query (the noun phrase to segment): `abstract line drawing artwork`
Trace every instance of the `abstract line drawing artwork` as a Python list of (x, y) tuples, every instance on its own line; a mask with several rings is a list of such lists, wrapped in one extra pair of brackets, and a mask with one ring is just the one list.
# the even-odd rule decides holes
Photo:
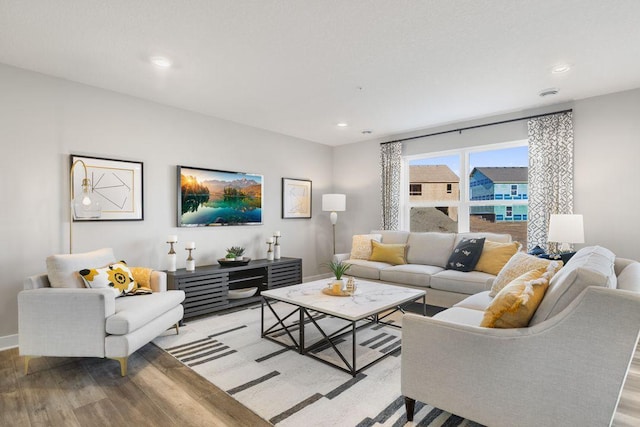
[[(71, 155), (71, 164), (77, 160), (82, 160), (87, 168), (87, 177), (90, 183), (90, 190), (101, 205), (102, 213), (100, 218), (95, 220), (143, 220), (143, 164), (139, 162), (116, 160), (102, 158)], [(85, 174), (81, 166), (76, 166), (73, 176), (73, 191), (75, 195), (81, 192), (81, 184)]]
[(312, 183), (310, 180), (282, 178), (282, 218), (286, 219), (293, 218), (311, 218), (312, 212)]

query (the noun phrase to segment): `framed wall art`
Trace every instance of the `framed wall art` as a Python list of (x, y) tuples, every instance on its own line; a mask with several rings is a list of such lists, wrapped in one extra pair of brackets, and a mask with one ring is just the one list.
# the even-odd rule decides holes
[(92, 196), (101, 204), (101, 214), (99, 218), (86, 219), (74, 218), (74, 221), (130, 221), (143, 220), (143, 162), (128, 161), (94, 157), (80, 156), (71, 154), (70, 158), (71, 166), (78, 160), (83, 161), (77, 163), (71, 175), (71, 190), (74, 198), (82, 192), (82, 182), (85, 177), (84, 170), (82, 163), (86, 166), (86, 170)]
[(311, 218), (312, 214), (312, 180), (286, 178), (282, 178), (282, 219), (305, 218)]

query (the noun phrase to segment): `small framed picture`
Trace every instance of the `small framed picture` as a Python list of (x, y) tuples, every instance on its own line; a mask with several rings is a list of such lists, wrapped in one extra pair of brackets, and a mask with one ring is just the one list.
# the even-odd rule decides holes
[(82, 191), (82, 183), (84, 178), (88, 179), (91, 196), (96, 198), (101, 208), (100, 218), (84, 219), (74, 217), (74, 221), (128, 221), (143, 220), (143, 162), (127, 161), (74, 155), (70, 156), (72, 172), (71, 191), (75, 199)]
[(311, 218), (312, 214), (312, 180), (286, 178), (282, 178), (282, 219), (306, 218), (305, 219)]

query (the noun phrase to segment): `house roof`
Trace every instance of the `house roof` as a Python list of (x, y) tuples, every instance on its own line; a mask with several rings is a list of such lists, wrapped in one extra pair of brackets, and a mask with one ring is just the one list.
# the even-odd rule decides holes
[(447, 165), (412, 165), (410, 168), (410, 182), (433, 183), (445, 182), (450, 183), (455, 183), (459, 182), (459, 178)]
[(477, 167), (472, 170), (471, 175), (473, 175), (475, 171), (478, 171), (495, 183), (524, 183), (528, 182), (528, 167)]

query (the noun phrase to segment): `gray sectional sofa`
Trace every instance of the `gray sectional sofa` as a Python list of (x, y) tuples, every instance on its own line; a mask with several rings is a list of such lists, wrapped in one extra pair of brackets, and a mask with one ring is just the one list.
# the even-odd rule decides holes
[(381, 242), (387, 244), (407, 244), (406, 258), (408, 263), (403, 265), (393, 265), (381, 262), (350, 258), (350, 253), (336, 254), (333, 259), (352, 264), (347, 275), (370, 280), (378, 280), (389, 283), (419, 288), (428, 288), (427, 297), (427, 304), (445, 307), (449, 307), (471, 295), (490, 289), (496, 276), (479, 271), (463, 272), (445, 269), (447, 260), (458, 243), (464, 238), (485, 238), (493, 242), (507, 243), (512, 241), (511, 236), (507, 234), (485, 233), (452, 233), (375, 230), (370, 233), (382, 235)]

